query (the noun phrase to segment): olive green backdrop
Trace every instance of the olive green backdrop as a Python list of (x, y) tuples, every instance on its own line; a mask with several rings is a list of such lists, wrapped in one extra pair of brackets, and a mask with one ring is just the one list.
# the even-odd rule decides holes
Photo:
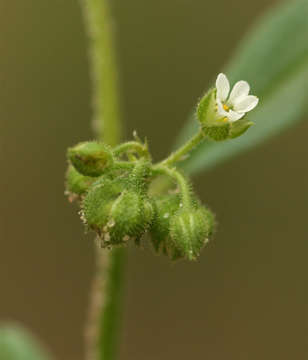
[[(166, 259), (156, 256), (147, 248), (143, 251), (130, 248), (126, 272), (127, 280), (120, 360), (194, 359), (229, 360), (278, 360), (303, 359), (307, 357), (307, 215), (308, 211), (307, 190), (307, 121), (267, 143), (195, 179), (195, 185), (203, 199), (217, 214), (219, 226), (215, 239), (204, 251), (199, 262), (171, 265)], [(64, 196), (63, 175), (66, 167), (65, 156), (66, 147), (93, 136), (89, 124), (91, 113), (86, 43), (78, 0), (2, 0), (0, 4), (0, 189), (0, 321), (19, 321), (37, 334), (58, 360), (81, 360), (83, 356), (83, 328), (86, 316), (89, 289), (94, 267), (92, 235), (85, 235), (75, 206), (68, 203)], [(190, 110), (209, 82), (220, 71), (239, 40), (257, 16), (272, 3), (268, 0), (251, 1), (161, 0), (112, 0), (120, 69), (122, 108), (128, 138), (135, 128), (141, 136), (148, 136), (153, 152), (158, 160), (170, 149), (176, 133), (184, 122)]]

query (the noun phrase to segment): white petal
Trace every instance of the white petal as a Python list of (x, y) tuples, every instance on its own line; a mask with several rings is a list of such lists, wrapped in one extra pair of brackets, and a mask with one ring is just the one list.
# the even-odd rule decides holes
[(234, 106), (234, 110), (238, 112), (245, 113), (252, 110), (252, 109), (256, 107), (259, 101), (259, 99), (255, 96), (250, 95), (245, 97), (241, 100), (235, 103)]
[(246, 113), (239, 113), (232, 110), (231, 109), (228, 113), (228, 118), (230, 122), (234, 122), (242, 118), (245, 114)]
[(217, 111), (220, 116), (224, 117), (228, 117), (228, 112), (224, 110), (226, 109), (223, 108), (223, 105), (219, 98), (216, 98), (217, 107)]
[(237, 101), (241, 100), (242, 98), (247, 96), (249, 94), (250, 88), (249, 84), (245, 81), (238, 81), (234, 86), (231, 92), (229, 99), (230, 103), (233, 104)]
[(228, 80), (226, 76), (222, 73), (220, 73), (217, 78), (216, 80), (217, 96), (221, 101), (225, 101), (227, 99), (230, 89), (230, 85)]

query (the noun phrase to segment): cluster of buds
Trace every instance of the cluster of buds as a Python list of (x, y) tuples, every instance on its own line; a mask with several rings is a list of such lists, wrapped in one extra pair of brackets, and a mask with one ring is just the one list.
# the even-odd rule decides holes
[[(88, 228), (95, 231), (101, 241), (102, 246), (108, 248), (127, 244), (132, 241), (139, 245), (144, 234), (148, 233), (156, 251), (167, 255), (174, 260), (184, 258), (191, 260), (196, 259), (202, 248), (208, 241), (211, 235), (214, 223), (213, 216), (210, 211), (201, 205), (191, 193), (191, 187), (186, 179), (177, 170), (152, 164), (146, 145), (138, 141), (123, 144), (113, 149), (100, 142), (87, 142), (81, 143), (68, 150), (68, 156), (69, 164), (66, 185), (69, 199), (76, 200), (80, 203), (82, 219)], [(158, 195), (152, 194), (151, 186), (156, 176), (168, 176), (173, 178), (175, 182), (175, 187), (164, 194)], [(183, 180), (179, 185), (176, 181), (177, 176)]]
[[(201, 203), (193, 191), (189, 180), (173, 165), (196, 145), (196, 140), (201, 141), (207, 138), (217, 141), (235, 138), (244, 133), (253, 124), (245, 119), (245, 114), (257, 105), (258, 99), (254, 96), (249, 95), (249, 85), (243, 81), (236, 83), (229, 97), (230, 85), (225, 75), (221, 74), (217, 77), (216, 88), (211, 90), (201, 99), (197, 110), (200, 126), (199, 133), (180, 149), (158, 164), (153, 164), (147, 145), (135, 135), (135, 140), (121, 144), (113, 148), (101, 142), (84, 142), (68, 149), (68, 167), (66, 179), (66, 192), (71, 200), (77, 200), (81, 208), (80, 214), (87, 228), (95, 231), (101, 242), (102, 246), (110, 248), (127, 244), (132, 241), (139, 246), (145, 233), (149, 235), (155, 251), (166, 255), (173, 260), (182, 259), (195, 260), (212, 235), (215, 221), (212, 212)], [(155, 192), (155, 182), (159, 176), (172, 179), (172, 185), (166, 189)]]

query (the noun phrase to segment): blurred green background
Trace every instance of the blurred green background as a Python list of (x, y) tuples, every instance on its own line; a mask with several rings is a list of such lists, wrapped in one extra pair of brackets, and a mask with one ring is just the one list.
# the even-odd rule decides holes
[[(130, 247), (126, 273), (127, 279), (120, 360), (184, 359), (239, 360), (305, 359), (308, 355), (307, 332), (308, 319), (307, 298), (307, 216), (308, 212), (307, 123), (303, 123), (265, 144), (195, 179), (195, 185), (202, 198), (217, 214), (219, 226), (215, 239), (204, 251), (199, 262), (171, 265), (167, 259), (155, 256), (147, 247), (143, 252)], [(0, 321), (16, 320), (35, 333), (59, 360), (81, 360), (83, 356), (83, 330), (87, 313), (88, 295), (94, 268), (93, 240), (91, 235), (85, 235), (75, 206), (69, 204), (64, 196), (65, 151), (68, 146), (93, 137), (89, 124), (91, 116), (87, 47), (78, 0), (46, 0), (16, 1), (2, 0), (0, 4), (1, 31), (0, 36), (0, 159), (1, 163), (0, 242)], [(136, 128), (141, 136), (148, 136), (153, 153), (158, 160), (168, 152), (178, 131), (198, 98), (227, 61), (235, 46), (255, 19), (274, 2), (268, 0), (250, 1), (159, 0), (153, 1), (131, 0), (112, 0), (120, 70), (122, 109), (128, 138)]]

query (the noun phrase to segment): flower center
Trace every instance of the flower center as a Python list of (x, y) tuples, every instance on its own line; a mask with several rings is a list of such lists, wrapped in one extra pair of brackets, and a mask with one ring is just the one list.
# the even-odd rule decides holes
[(223, 103), (223, 107), (225, 111), (231, 110), (230, 109), (230, 107), (228, 105), (224, 104)]

